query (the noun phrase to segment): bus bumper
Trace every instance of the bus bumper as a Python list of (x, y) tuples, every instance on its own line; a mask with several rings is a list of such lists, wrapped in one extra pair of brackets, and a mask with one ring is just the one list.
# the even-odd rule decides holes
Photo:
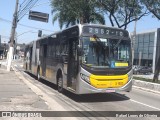
[(85, 81), (81, 79), (79, 82), (79, 86), (77, 86), (77, 92), (75, 93), (80, 94), (90, 94), (101, 93), (105, 93), (118, 92), (123, 91), (130, 92), (132, 89), (132, 77), (127, 83), (127, 85), (126, 83), (123, 87), (117, 88), (112, 88), (102, 89), (98, 89), (92, 86), (88, 83)]

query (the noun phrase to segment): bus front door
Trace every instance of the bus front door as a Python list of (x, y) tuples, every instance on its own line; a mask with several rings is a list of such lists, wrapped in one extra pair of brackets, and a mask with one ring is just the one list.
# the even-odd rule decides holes
[(77, 52), (76, 47), (77, 49), (76, 45), (77, 47), (76, 40), (74, 39), (70, 39), (69, 42), (68, 58), (68, 62), (67, 75), (67, 87), (69, 87), (73, 89), (74, 90), (76, 90), (76, 83), (77, 69), (77, 54), (76, 50)]

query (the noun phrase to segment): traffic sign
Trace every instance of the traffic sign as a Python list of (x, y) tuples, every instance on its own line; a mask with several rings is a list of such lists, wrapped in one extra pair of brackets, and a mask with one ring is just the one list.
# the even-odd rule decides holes
[(29, 11), (29, 19), (43, 22), (48, 22), (49, 16), (49, 14), (35, 11)]

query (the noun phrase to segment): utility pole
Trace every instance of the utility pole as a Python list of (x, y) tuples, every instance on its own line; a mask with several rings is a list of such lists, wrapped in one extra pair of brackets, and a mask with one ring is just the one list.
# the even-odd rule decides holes
[(17, 18), (18, 8), (19, 0), (16, 0), (15, 11), (13, 17), (12, 26), (11, 30), (10, 45), (8, 56), (8, 60), (7, 64), (8, 62), (7, 67), (7, 71), (10, 71), (11, 70), (11, 66), (13, 57), (14, 50), (14, 46), (15, 32), (17, 25)]
[(139, 66), (141, 66), (142, 53), (142, 51), (140, 51), (139, 54)]
[(136, 37), (136, 32), (137, 20), (135, 20), (134, 29), (133, 35), (132, 38), (132, 64), (134, 61), (134, 49)]

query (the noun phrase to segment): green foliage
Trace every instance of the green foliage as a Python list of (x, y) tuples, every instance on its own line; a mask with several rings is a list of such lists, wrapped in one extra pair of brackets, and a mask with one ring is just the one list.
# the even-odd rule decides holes
[(146, 16), (150, 13), (154, 14), (159, 20), (160, 18), (160, 0), (51, 0), (51, 2), (52, 12), (54, 16), (53, 19), (53, 23), (57, 20), (59, 21), (60, 27), (61, 29), (65, 24), (67, 28), (69, 25), (73, 25), (79, 23), (96, 23), (105, 24), (104, 14), (105, 15), (107, 15), (110, 22), (112, 26), (118, 26), (116, 27), (127, 29), (128, 24), (129, 24), (134, 21), (136, 21), (140, 19), (144, 16)]
[[(141, 0), (141, 1), (147, 8), (156, 18), (160, 20), (160, 0)], [(156, 63), (155, 72), (154, 73), (153, 82), (157, 82), (158, 80), (159, 75), (160, 71), (160, 57), (159, 57), (157, 62)]]
[(147, 8), (156, 18), (160, 20), (160, 0), (141, 0), (142, 2)]
[(99, 12), (98, 13), (98, 9), (96, 5), (96, 0), (63, 0), (51, 0), (52, 13), (54, 14), (53, 20), (53, 24), (57, 19), (59, 21), (60, 27), (61, 29), (65, 24), (67, 28), (69, 25), (73, 25), (77, 23), (98, 23), (105, 24), (105, 21), (103, 16), (104, 15)]
[(143, 4), (140, 4), (142, 3), (138, 1), (140, 0), (101, 0), (101, 1), (99, 0), (99, 5), (108, 16), (112, 26), (116, 26), (115, 25), (119, 27), (119, 28), (123, 28), (126, 29), (128, 24), (129, 24), (134, 21), (138, 20), (142, 17), (146, 15), (148, 15), (147, 9), (145, 9)]

